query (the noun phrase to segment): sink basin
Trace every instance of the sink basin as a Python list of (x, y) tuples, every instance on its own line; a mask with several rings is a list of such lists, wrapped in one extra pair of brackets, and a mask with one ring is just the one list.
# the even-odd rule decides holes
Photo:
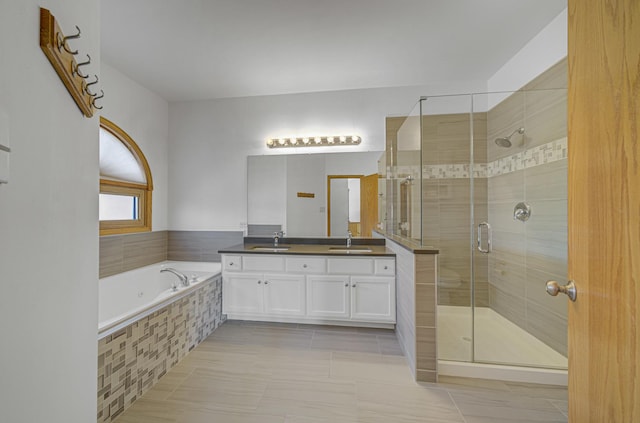
[(330, 247), (329, 250), (330, 252), (341, 253), (369, 253), (373, 250), (367, 247), (352, 247), (348, 248), (344, 247)]
[(255, 251), (276, 252), (288, 251), (291, 248), (287, 246), (278, 247), (270, 246), (255, 246), (251, 248), (251, 249)]

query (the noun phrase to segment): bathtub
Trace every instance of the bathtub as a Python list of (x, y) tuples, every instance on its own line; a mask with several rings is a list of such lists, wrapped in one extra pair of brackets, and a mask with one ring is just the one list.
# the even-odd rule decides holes
[[(99, 279), (99, 313), (98, 340), (103, 338), (136, 321), (149, 315), (186, 296), (195, 290), (204, 282), (220, 274), (221, 270), (221, 264), (212, 262), (193, 262), (166, 261)], [(189, 287), (183, 287), (175, 274), (168, 272), (160, 272), (161, 268), (171, 267), (188, 276), (191, 282)], [(178, 285), (177, 292), (171, 288)]]

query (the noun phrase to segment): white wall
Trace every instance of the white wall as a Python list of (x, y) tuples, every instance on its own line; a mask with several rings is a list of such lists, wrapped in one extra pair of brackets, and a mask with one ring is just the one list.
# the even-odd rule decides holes
[(287, 164), (286, 156), (249, 156), (248, 161), (248, 223), (253, 224), (281, 225), (286, 232), (285, 224), (287, 215), (286, 210), (287, 203), (286, 198)]
[(151, 169), (154, 186), (152, 197), (152, 231), (166, 230), (168, 226), (167, 212), (168, 198), (168, 103), (158, 95), (132, 80), (114, 68), (103, 62), (101, 66), (101, 79), (106, 95), (102, 101), (103, 107), (101, 114), (124, 130), (136, 142), (143, 152)]
[(0, 67), (0, 112), (9, 126), (10, 160), (10, 183), (0, 186), (0, 280), (3, 284), (0, 299), (0, 322), (2, 341), (0, 352), (0, 421), (15, 423), (88, 423), (96, 420), (96, 395), (98, 243), (98, 118), (84, 118), (39, 46), (39, 5), (50, 9), (65, 33), (74, 33), (76, 24), (82, 29), (82, 38), (69, 43), (83, 54), (89, 53), (94, 60), (87, 72), (100, 74), (100, 25), (98, 0), (22, 0), (0, 2), (0, 49), (3, 58)]
[[(511, 91), (519, 89), (562, 59), (567, 56), (568, 40), (568, 11), (565, 9), (505, 64), (487, 81), (488, 92)], [(498, 97), (490, 99), (489, 108), (494, 106), (505, 97)]]
[[(326, 178), (317, 177), (324, 174), (325, 164), (325, 155), (307, 155), (305, 156), (297, 156), (295, 160), (287, 160), (286, 192), (287, 200), (287, 211), (285, 231), (288, 236), (311, 237), (321, 237), (326, 236)], [(313, 198), (296, 196), (298, 192), (315, 194)]]
[[(363, 139), (363, 144), (353, 147), (336, 147), (322, 151), (383, 151), (385, 146), (385, 116), (405, 115), (413, 108), (420, 95), (429, 95), (486, 90), (486, 82), (469, 82), (459, 84), (343, 91), (174, 103), (169, 105), (169, 180), (169, 228), (175, 230), (244, 230), (247, 220), (246, 159), (247, 155), (298, 153), (303, 151), (297, 149), (269, 150), (265, 143), (267, 138), (291, 135), (359, 134)], [(308, 151), (317, 151), (311, 146)]]

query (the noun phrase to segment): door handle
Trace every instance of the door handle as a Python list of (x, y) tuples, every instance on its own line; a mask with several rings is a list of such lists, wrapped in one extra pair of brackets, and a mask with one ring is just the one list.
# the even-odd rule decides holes
[(546, 284), (546, 290), (548, 294), (552, 296), (557, 296), (559, 292), (566, 294), (571, 300), (571, 301), (575, 302), (577, 297), (577, 289), (573, 280), (571, 280), (565, 285), (561, 285), (557, 282), (552, 280), (548, 280)]
[[(486, 254), (491, 253), (492, 249), (492, 232), (490, 224), (487, 222), (483, 222), (478, 225), (477, 232), (477, 247), (480, 252)], [(482, 228), (486, 226), (487, 234), (487, 240), (486, 242), (487, 248), (485, 249), (482, 248)]]

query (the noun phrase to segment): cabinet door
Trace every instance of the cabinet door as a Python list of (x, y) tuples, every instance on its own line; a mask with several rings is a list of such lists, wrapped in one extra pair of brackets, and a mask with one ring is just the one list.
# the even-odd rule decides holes
[(320, 317), (332, 319), (348, 319), (350, 315), (349, 304), (350, 287), (348, 276), (307, 276), (307, 315), (313, 317)]
[(385, 322), (395, 322), (395, 279), (387, 277), (351, 277), (351, 320)]
[(266, 274), (263, 282), (264, 290), (265, 313), (276, 315), (292, 315), (299, 316), (305, 314), (305, 280), (303, 275), (284, 275)]
[(227, 273), (223, 279), (223, 313), (262, 313), (264, 309), (263, 304), (263, 281), (260, 274), (244, 273), (237, 274)]

